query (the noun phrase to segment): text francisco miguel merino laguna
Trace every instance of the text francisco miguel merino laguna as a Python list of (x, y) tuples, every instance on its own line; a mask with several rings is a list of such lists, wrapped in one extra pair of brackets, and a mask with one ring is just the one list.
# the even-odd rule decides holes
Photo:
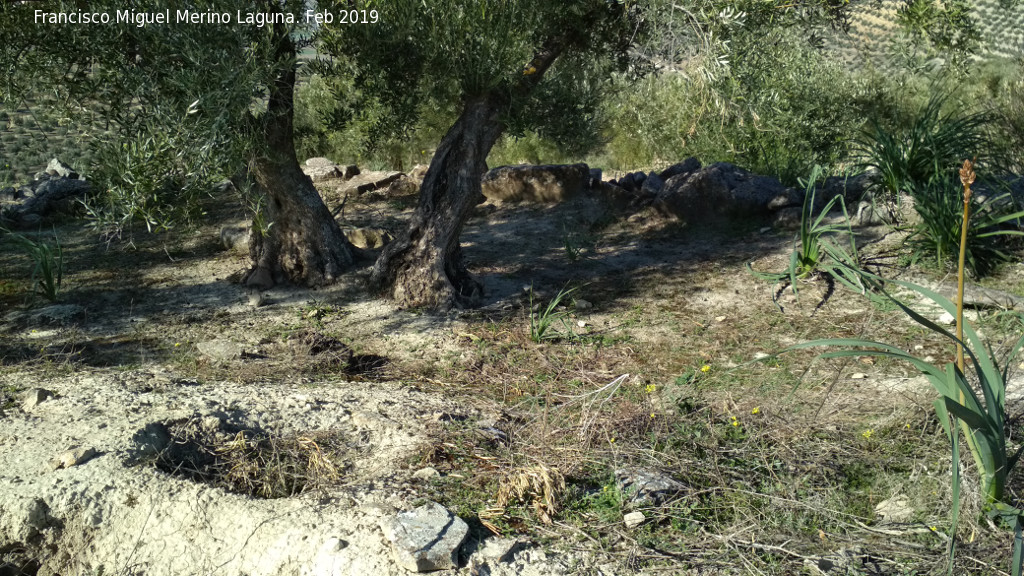
[[(34, 10), (34, 22), (38, 24), (122, 24), (131, 24), (141, 27), (148, 25), (177, 23), (184, 24), (246, 24), (261, 27), (270, 24), (293, 24), (297, 21), (292, 13), (250, 12), (237, 11), (234, 17), (228, 12), (203, 12), (188, 10), (168, 10), (149, 12), (139, 12), (132, 10), (118, 10), (112, 15), (106, 12), (46, 12), (42, 10)], [(324, 13), (307, 10), (305, 14), (305, 23), (323, 22)]]

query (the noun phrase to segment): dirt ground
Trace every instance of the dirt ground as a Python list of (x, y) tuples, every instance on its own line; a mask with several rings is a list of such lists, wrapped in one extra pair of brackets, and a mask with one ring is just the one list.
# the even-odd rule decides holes
[[(555, 469), (568, 480), (593, 476), (594, 463), (642, 463), (676, 470), (642, 440), (663, 430), (639, 420), (672, 422), (696, 402), (712, 421), (793, 438), (821, 434), (869, 442), (873, 430), (914, 431), (914, 438), (936, 438), (929, 385), (908, 366), (865, 357), (844, 361), (815, 360), (815, 351), (796, 352), (779, 361), (758, 361), (792, 344), (821, 337), (873, 337), (943, 362), (952, 350), (896, 311), (820, 280), (802, 283), (798, 297), (749, 274), (747, 264), (763, 271), (783, 269), (792, 247), (792, 233), (761, 222), (721, 222), (698, 226), (665, 220), (649, 213), (619, 214), (592, 196), (556, 205), (481, 205), (462, 236), (468, 266), (487, 292), (482, 308), (441, 314), (398, 308), (365, 292), (371, 258), (365, 258), (339, 284), (319, 290), (279, 287), (262, 294), (257, 305), (235, 280), (248, 258), (221, 246), (220, 227), (243, 223), (241, 210), (221, 204), (199, 228), (156, 237), (136, 232), (132, 242), (105, 244), (81, 222), (68, 222), (54, 229), (64, 249), (65, 279), (57, 304), (28, 298), (29, 262), (15, 250), (0, 252), (0, 387), (5, 405), (0, 421), (0, 551), (35, 562), (33, 574), (402, 574), (377, 527), (384, 517), (428, 499), (439, 499), (465, 516), (494, 487), (489, 481), (520, 469)], [(155, 466), (146, 440), (156, 424), (314, 439), (319, 447), (335, 446), (333, 480), (284, 498), (261, 499)], [(611, 539), (584, 535), (565, 507), (552, 523), (527, 514), (477, 512), (472, 538), (482, 539), (494, 529), (530, 543), (513, 562), (489, 565), (490, 574), (701, 573), (702, 558), (637, 544), (623, 528)], [(886, 227), (856, 229), (862, 253), (880, 273), (937, 286), (949, 281), (934, 273), (910, 275), (899, 255), (904, 236)], [(370, 193), (346, 205), (343, 227), (380, 226), (398, 233), (416, 200)], [(825, 530), (815, 554), (772, 540), (751, 548), (734, 535), (714, 534), (721, 549), (745, 548), (770, 557), (780, 547), (778, 574), (854, 549)], [(530, 306), (542, 311), (562, 290), (569, 290), (551, 330), (563, 337), (532, 342)], [(997, 309), (976, 312), (982, 331), (995, 338), (1015, 329)], [(75, 446), (93, 448), (97, 455), (79, 465), (53, 471), (48, 461)], [(986, 285), (1024, 294), (1024, 265), (1014, 264)], [(941, 516), (948, 492), (938, 489), (917, 505), (922, 524)], [(465, 433), (499, 429), (514, 440), (480, 452)], [(931, 567), (941, 562), (941, 539), (908, 547)], [(924, 485), (942, 485), (941, 460), (899, 474), (931, 477)], [(38, 386), (55, 396), (33, 408), (21, 409), (21, 394)], [(465, 551), (460, 573), (483, 573)], [(759, 572), (747, 565), (727, 569), (706, 560), (716, 571)], [(900, 491), (872, 496), (881, 502)]]

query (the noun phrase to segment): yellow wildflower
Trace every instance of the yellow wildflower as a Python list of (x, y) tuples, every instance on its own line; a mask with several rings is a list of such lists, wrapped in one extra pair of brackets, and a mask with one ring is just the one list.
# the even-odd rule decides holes
[(751, 414), (753, 414), (755, 415), (760, 413), (760, 409), (759, 407), (755, 407), (751, 410)]
[(707, 373), (711, 370), (711, 366), (709, 365), (703, 365), (701, 368), (701, 372), (703, 373)]
[(655, 384), (650, 384), (646, 385), (645, 390), (647, 394), (652, 394), (656, 391), (657, 387)]
[(870, 439), (873, 433), (873, 430), (869, 428), (862, 433), (862, 436), (866, 439)]

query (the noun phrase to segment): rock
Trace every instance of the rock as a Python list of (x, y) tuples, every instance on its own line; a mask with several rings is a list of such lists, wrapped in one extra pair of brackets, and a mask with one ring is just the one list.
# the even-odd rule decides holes
[(802, 207), (788, 207), (775, 212), (772, 219), (772, 225), (777, 228), (786, 229), (794, 229), (800, 227), (802, 218)]
[[(1012, 293), (976, 285), (970, 284), (965, 286), (964, 301), (964, 306), (977, 309), (996, 309), (1024, 311), (1024, 298)], [(937, 292), (955, 302), (957, 295), (957, 287), (955, 283), (940, 284), (936, 289)]]
[(623, 516), (623, 521), (625, 525), (628, 529), (633, 529), (637, 527), (643, 523), (646, 519), (645, 515), (642, 512), (636, 511), (627, 514)]
[(842, 196), (848, 204), (861, 198), (866, 194), (871, 183), (871, 175), (867, 173), (862, 173), (857, 175), (844, 177), (836, 176), (829, 177), (816, 189), (815, 204), (815, 210), (820, 209), (832, 199), (837, 196)]
[(38, 180), (28, 187), (31, 194), (25, 194), (26, 198), (19, 203), (8, 205), (5, 211), (5, 217), (12, 226), (23, 228), (35, 226), (44, 222), (47, 217), (57, 214), (73, 212), (79, 208), (78, 199), (84, 196), (92, 188), (88, 182), (82, 180), (65, 178), (52, 178), (47, 176), (42, 180)]
[(457, 553), (468, 533), (468, 527), (466, 523), (439, 504), (433, 502), (429, 502), (413, 510), (400, 513), (381, 522), (381, 526), (385, 537), (391, 544), (396, 561), (404, 568), (416, 572), (457, 568)]
[(4, 187), (0, 189), (0, 200), (16, 200), (21, 197), (20, 193), (18, 189), (13, 187)]
[(644, 182), (647, 178), (647, 174), (643, 172), (636, 172), (632, 173), (628, 173), (617, 181), (617, 185), (630, 192), (639, 192)]
[(601, 182), (597, 188), (595, 189), (604, 202), (608, 203), (614, 210), (626, 210), (637, 206), (640, 202), (640, 196), (635, 192), (631, 192), (615, 184), (608, 182)]
[(226, 249), (242, 254), (248, 254), (251, 234), (251, 226), (237, 224), (239, 225), (226, 225), (221, 228), (219, 235), (221, 243)]
[(856, 225), (863, 226), (872, 226), (881, 225), (894, 222), (891, 212), (885, 205), (880, 205), (870, 201), (861, 201), (857, 205), (855, 214), (852, 219)]
[(391, 184), (404, 177), (404, 173), (393, 171), (371, 171), (358, 173), (346, 180), (340, 180), (325, 182), (329, 188), (342, 197), (350, 195), (360, 195), (380, 189), (388, 188)]
[(415, 182), (422, 183), (429, 168), (429, 165), (423, 164), (418, 164), (413, 167), (413, 169), (408, 173), (408, 177)]
[(75, 179), (79, 179), (79, 174), (76, 172), (68, 165), (56, 158), (52, 158), (49, 162), (45, 170), (45, 174), (62, 178)]
[(439, 471), (432, 467), (425, 467), (413, 473), (412, 478), (419, 480), (432, 480), (437, 479), (441, 477)]
[(511, 562), (514, 558), (514, 554), (525, 547), (527, 543), (523, 540), (512, 538), (491, 537), (485, 540), (482, 547), (477, 551), (475, 555), (485, 562), (504, 563)]
[(392, 197), (411, 196), (419, 193), (421, 181), (416, 181), (405, 175), (401, 175), (385, 187), (383, 191), (384, 196)]
[(587, 300), (581, 299), (576, 299), (574, 302), (576, 310), (581, 311), (588, 310), (592, 308), (593, 304)]
[(692, 174), (680, 174), (668, 179), (654, 203), (655, 209), (663, 215), (689, 221), (694, 221), (715, 216), (750, 216), (767, 215), (773, 211), (787, 206), (800, 205), (800, 197), (796, 192), (783, 186), (777, 179), (754, 174), (725, 162), (710, 165)]
[(913, 517), (915, 512), (907, 499), (900, 497), (895, 497), (884, 500), (876, 505), (874, 510), (879, 519), (879, 524), (888, 524), (906, 522), (910, 521)]
[(483, 177), (482, 184), (483, 195), (488, 199), (495, 202), (516, 202), (525, 201), (543, 203), (552, 203), (564, 201), (582, 192), (589, 182), (589, 167), (583, 163), (571, 165), (532, 165), (504, 166), (491, 170)]
[(248, 287), (246, 299), (248, 305), (252, 307), (260, 307), (265, 303), (265, 299), (263, 291), (255, 287)]
[(303, 171), (311, 180), (315, 184), (333, 180), (344, 180), (344, 174), (338, 166), (334, 165), (327, 166), (303, 167)]
[(660, 176), (652, 172), (644, 181), (640, 190), (640, 195), (643, 197), (647, 197), (654, 198), (663, 189), (665, 182)]
[[(0, 502), (0, 508), (4, 513), (0, 515), (0, 548), (6, 548), (12, 545), (23, 545), (36, 537), (53, 523), (54, 519), (50, 516), (50, 508), (43, 499), (30, 497), (20, 498), (12, 495), (3, 498)], [(20, 574), (19, 570), (13, 574)]]
[(358, 228), (344, 232), (348, 240), (353, 246), (362, 249), (381, 249), (387, 244), (394, 240), (393, 235), (387, 230), (380, 228)]
[(242, 345), (228, 340), (212, 340), (198, 343), (196, 347), (199, 352), (210, 359), (217, 361), (225, 362), (237, 359), (241, 357), (244, 350)]
[(22, 394), (22, 409), (27, 412), (31, 410), (40, 404), (55, 397), (54, 392), (41, 388), (31, 388)]
[(956, 320), (954, 316), (948, 312), (945, 312), (937, 318), (936, 322), (941, 325), (947, 325), (951, 326), (956, 324)]
[(348, 180), (360, 173), (359, 167), (352, 165), (342, 167), (327, 158), (320, 157), (312, 158), (306, 160), (302, 168), (304, 173), (311, 178), (314, 184), (335, 180)]
[(665, 181), (675, 176), (682, 175), (688, 175), (700, 170), (702, 166), (699, 160), (693, 156), (683, 161), (669, 167), (662, 171), (659, 175), (662, 180)]
[(589, 183), (588, 188), (595, 189), (599, 188), (603, 181), (603, 171), (599, 168), (589, 168)]
[(325, 157), (315, 157), (307, 159), (304, 163), (304, 168), (318, 168), (336, 166), (335, 162)]
[(86, 317), (86, 311), (84, 307), (74, 304), (56, 304), (41, 308), (33, 312), (30, 317), (33, 324), (38, 325), (68, 326), (79, 322)]
[(49, 465), (52, 470), (65, 469), (85, 463), (97, 455), (97, 451), (93, 448), (75, 447), (70, 449), (50, 460)]
[(686, 489), (685, 485), (662, 473), (645, 469), (634, 469), (619, 469), (614, 472), (619, 491), (626, 496), (630, 502), (636, 505), (656, 505), (671, 496)]

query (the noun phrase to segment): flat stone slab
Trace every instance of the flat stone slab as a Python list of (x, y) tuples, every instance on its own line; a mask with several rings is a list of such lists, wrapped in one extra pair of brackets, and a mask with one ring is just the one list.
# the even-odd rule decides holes
[(387, 540), (392, 543), (392, 549), (395, 559), (402, 567), (415, 572), (423, 572), (456, 568), (458, 551), (468, 533), (468, 527), (466, 523), (439, 504), (432, 502), (409, 511), (399, 513), (382, 521), (381, 527)]

